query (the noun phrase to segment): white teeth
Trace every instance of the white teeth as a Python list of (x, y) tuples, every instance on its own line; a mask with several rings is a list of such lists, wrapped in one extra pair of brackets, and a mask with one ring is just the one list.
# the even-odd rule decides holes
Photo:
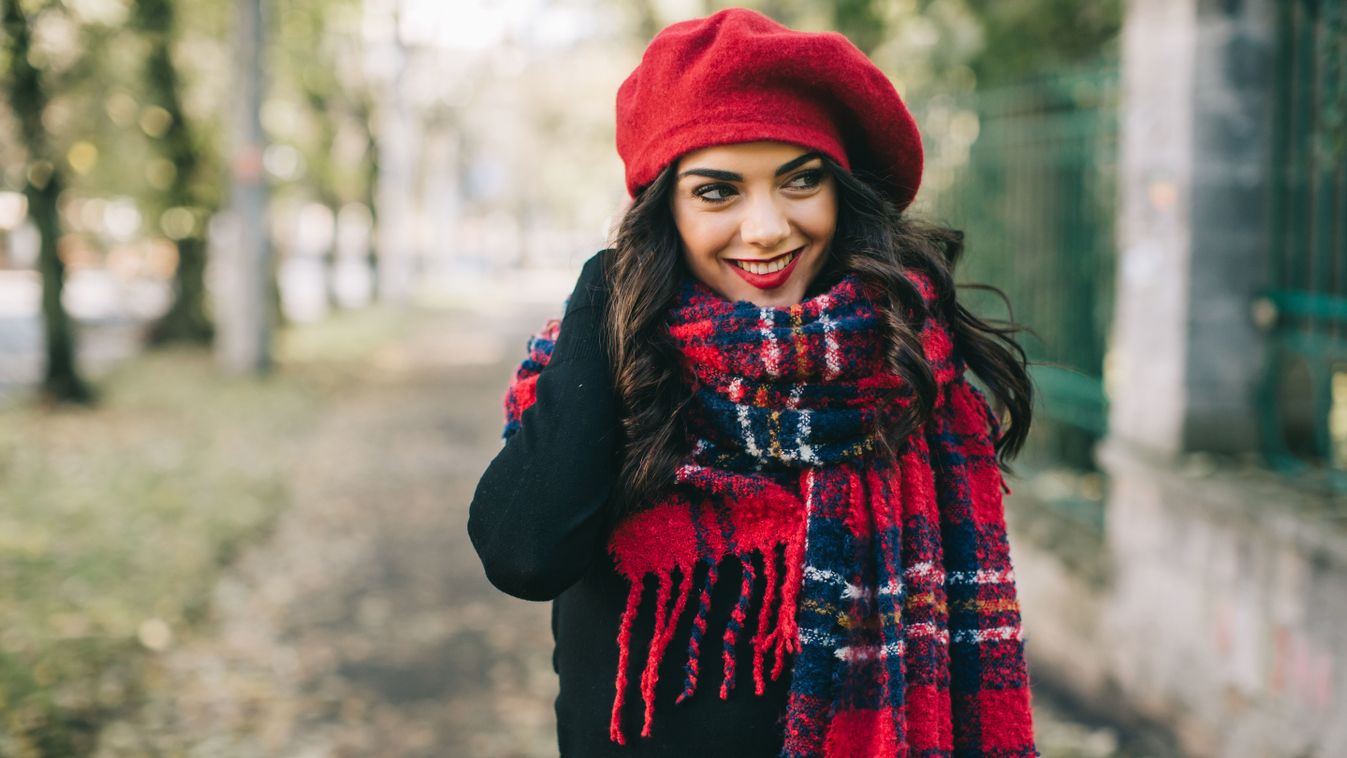
[(732, 263), (749, 272), (760, 275), (769, 274), (783, 269), (787, 266), (794, 260), (798, 253), (793, 252), (785, 256), (779, 258), (770, 262), (764, 262), (733, 260)]

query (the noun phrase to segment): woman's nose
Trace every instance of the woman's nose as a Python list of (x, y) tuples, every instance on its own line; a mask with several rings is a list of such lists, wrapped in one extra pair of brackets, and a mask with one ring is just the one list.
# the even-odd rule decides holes
[(770, 197), (749, 203), (745, 217), (741, 224), (741, 237), (746, 244), (769, 249), (773, 249), (789, 236), (790, 232), (789, 222), (784, 213)]

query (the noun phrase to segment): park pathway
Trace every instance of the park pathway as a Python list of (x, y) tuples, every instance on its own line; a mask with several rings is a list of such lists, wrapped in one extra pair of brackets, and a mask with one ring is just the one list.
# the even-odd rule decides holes
[(500, 445), (501, 393), (529, 330), (539, 325), (547, 309), (534, 308), (441, 310), (422, 314), (406, 336), (382, 348), (312, 433), (295, 458), (290, 505), (271, 537), (246, 551), (215, 592), (209, 632), (163, 653), (153, 669), (148, 703), (141, 713), (104, 729), (101, 752), (106, 755), (283, 756), (546, 756), (556, 753), (551, 703), (557, 687), (550, 660), (549, 606), (505, 597), (488, 585), (465, 532), (467, 508), (477, 478)]
[[(555, 695), (548, 604), (523, 602), (496, 592), (486, 581), (465, 532), (467, 507), (477, 478), (500, 445), (500, 394), (527, 336), (555, 306), (481, 296), (473, 306), (420, 312), (407, 334), (380, 349), (301, 445), (292, 468), (291, 503), (270, 537), (244, 551), (211, 597), (210, 620), (198, 636), (180, 640), (155, 660), (143, 709), (103, 729), (99, 756), (290, 757), (434, 756), (504, 758), (556, 755), (552, 702)], [(1043, 713), (1039, 726), (1047, 758), (1112, 756), (1110, 733), (1080, 727)]]

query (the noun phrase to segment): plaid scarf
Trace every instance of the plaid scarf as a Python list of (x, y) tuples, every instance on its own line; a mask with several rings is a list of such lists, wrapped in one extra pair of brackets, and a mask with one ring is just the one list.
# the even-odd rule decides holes
[[(751, 667), (757, 695), (792, 662), (782, 756), (1036, 756), (1021, 626), (1004, 520), (1001, 479), (992, 442), (1000, 426), (982, 394), (967, 381), (950, 335), (936, 317), (926, 317), (919, 336), (940, 390), (931, 422), (906, 440), (897, 455), (884, 456), (874, 434), (913, 401), (912, 388), (887, 368), (875, 304), (853, 274), (798, 305), (776, 308), (727, 301), (696, 280), (688, 279), (666, 321), (695, 392), (686, 412), (691, 454), (674, 473), (668, 496), (621, 519), (607, 546), (630, 588), (621, 624), (610, 738), (625, 745), (619, 717), (626, 700), (631, 634), (648, 575), (656, 576), (654, 626), (639, 685), (644, 708), (643, 738), (651, 734), (658, 669), (681, 615), (694, 607), (680, 702), (697, 688), (711, 592), (722, 559), (737, 556), (743, 567), (739, 599), (724, 630), (719, 697), (729, 697), (741, 655)], [(517, 427), (560, 328), (555, 319), (533, 338), (507, 395), (507, 436)], [(907, 272), (934, 314), (936, 291), (924, 274)], [(749, 613), (757, 613), (757, 631), (745, 647), (738, 638)], [(765, 587), (759, 604), (751, 609), (754, 582), (761, 573)]]

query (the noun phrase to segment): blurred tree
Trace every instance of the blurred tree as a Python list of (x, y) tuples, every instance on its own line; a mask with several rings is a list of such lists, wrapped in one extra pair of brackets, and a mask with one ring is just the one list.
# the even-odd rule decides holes
[[(369, 83), (364, 76), (359, 38), (360, 5), (352, 0), (298, 0), (288, 3), (280, 19), (273, 45), (275, 88), (304, 106), (293, 133), (276, 136), (294, 141), (307, 169), (295, 188), (328, 208), (334, 220), (342, 206), (353, 201), (370, 206), (377, 174), (370, 171), (377, 155), (369, 112), (373, 106)], [(336, 263), (336, 244), (330, 244), (322, 253), (328, 269), (327, 280), (329, 301), (336, 302), (333, 270)], [(358, 146), (349, 138), (351, 134), (358, 135)]]
[(205, 273), (207, 257), (206, 222), (217, 211), (219, 203), (218, 180), (206, 183), (199, 181), (203, 168), (213, 168), (215, 147), (198, 139), (184, 110), (180, 93), (183, 83), (172, 57), (173, 46), (178, 37), (175, 2), (171, 0), (135, 0), (132, 10), (132, 24), (148, 42), (150, 48), (143, 68), (148, 99), (167, 113), (168, 125), (155, 144), (173, 167), (172, 178), (167, 187), (144, 200), (152, 219), (160, 219), (164, 213), (175, 213), (192, 222), (175, 235), (178, 254), (173, 303), (151, 330), (151, 340), (158, 343), (171, 342), (209, 343), (215, 330), (206, 307)]
[(275, 276), (270, 235), (268, 195), (264, 155), (267, 140), (261, 118), (264, 90), (265, 18), (261, 0), (236, 0), (235, 54), (234, 129), (230, 147), (231, 193), (229, 208), (231, 220), (227, 243), (232, 249), (223, 262), (231, 285), (219, 317), (219, 338), (214, 343), (219, 364), (233, 374), (266, 374), (273, 369), (273, 337), (275, 317)]
[[(976, 76), (980, 88), (1014, 83), (1061, 68), (1078, 65), (1111, 53), (1116, 55), (1116, 42), (1122, 26), (1122, 0), (1094, 0), (1085, 4), (1074, 0), (962, 0), (977, 19), (982, 30), (983, 44), (968, 64)], [(929, 6), (942, 0), (922, 0), (924, 6)]]
[(831, 5), (833, 26), (838, 31), (844, 34), (859, 48), (869, 55), (889, 36), (888, 17), (883, 8), (889, 4), (886, 0), (836, 0)]
[(631, 5), (636, 15), (636, 33), (639, 40), (648, 42), (662, 29), (665, 23), (659, 13), (655, 0), (636, 0)]
[[(301, 59), (297, 68), (297, 84), (314, 126), (315, 138), (308, 143), (304, 152), (311, 188), (318, 202), (330, 209), (334, 221), (342, 203), (338, 187), (338, 168), (333, 151), (338, 121), (335, 111), (340, 105), (341, 84), (327, 56), (322, 54), (329, 45), (327, 22), (329, 18), (322, 7), (325, 3), (295, 3), (286, 15), (287, 20), (295, 19), (296, 23), (283, 24), (282, 34), (298, 26), (293, 32), (297, 38), (286, 42), (300, 42), (283, 46), (291, 55)], [(336, 302), (332, 288), (336, 244), (329, 244), (323, 255), (327, 270), (327, 285), (325, 289), (330, 302)]]
[(19, 125), (19, 137), (28, 157), (24, 186), (29, 212), (40, 234), (39, 266), (42, 285), (42, 310), (47, 360), (41, 387), (43, 396), (53, 402), (90, 403), (94, 398), (92, 390), (80, 376), (76, 366), (74, 326), (62, 303), (65, 268), (57, 247), (62, 233), (58, 202), (65, 184), (62, 165), (49, 145), (43, 118), (50, 100), (41, 73), (34, 64), (30, 16), (50, 11), (44, 3), (34, 11), (26, 10), (21, 0), (0, 0), (7, 58), (6, 93)]
[[(379, 209), (376, 200), (379, 171), (377, 136), (374, 126), (375, 121), (373, 92), (366, 88), (353, 101), (353, 111), (365, 137), (364, 166), (361, 201), (369, 211), (370, 222), (373, 229), (378, 227)], [(370, 234), (366, 256), (371, 278), (371, 290), (377, 292), (379, 287), (378, 274), (378, 253), (373, 241), (377, 235)]]

